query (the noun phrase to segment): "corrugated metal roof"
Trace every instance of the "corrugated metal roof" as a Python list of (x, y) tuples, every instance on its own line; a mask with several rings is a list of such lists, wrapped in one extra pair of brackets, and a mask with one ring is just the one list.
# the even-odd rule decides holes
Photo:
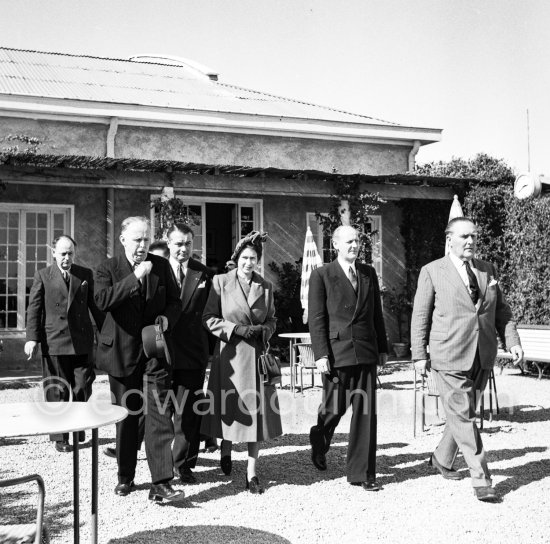
[(108, 103), (243, 114), (295, 118), (398, 127), (402, 125), (370, 117), (273, 95), (215, 81), (189, 65), (174, 65), (134, 60), (115, 59), (4, 48), (0, 48), (0, 94), (59, 99), (67, 99)]

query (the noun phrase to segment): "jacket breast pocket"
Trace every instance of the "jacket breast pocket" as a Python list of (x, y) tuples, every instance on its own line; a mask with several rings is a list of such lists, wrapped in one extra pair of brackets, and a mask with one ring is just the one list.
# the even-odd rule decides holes
[(337, 331), (330, 331), (329, 334), (329, 338), (330, 340), (334, 340), (339, 338), (339, 332)]

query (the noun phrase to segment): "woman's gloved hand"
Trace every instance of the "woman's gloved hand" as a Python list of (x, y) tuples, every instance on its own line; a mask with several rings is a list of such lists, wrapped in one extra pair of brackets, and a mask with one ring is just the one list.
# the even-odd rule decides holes
[(254, 325), (249, 327), (249, 328), (252, 332), (254, 337), (258, 337), (262, 335), (263, 333), (264, 327), (261, 325)]
[(236, 335), (241, 337), (247, 339), (251, 338), (255, 336), (255, 333), (251, 330), (252, 328), (251, 326), (241, 325), (237, 325), (234, 330), (234, 332)]
[(234, 330), (234, 333), (239, 336), (246, 339), (254, 338), (262, 335), (263, 331), (263, 326), (259, 325), (248, 326), (244, 325), (237, 325)]

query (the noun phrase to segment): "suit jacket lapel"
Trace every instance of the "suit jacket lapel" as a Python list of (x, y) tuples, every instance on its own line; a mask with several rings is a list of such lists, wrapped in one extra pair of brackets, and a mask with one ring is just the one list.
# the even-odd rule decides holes
[(479, 267), (477, 261), (474, 259), (472, 260), (473, 268), (475, 268), (475, 274), (477, 271), (477, 275), (479, 286), (479, 297), (478, 301), (476, 305), (476, 309), (479, 310), (482, 302), (484, 300), (488, 283), (488, 273), (480, 268)]
[[(114, 271), (115, 281), (117, 282), (122, 280), (126, 277), (133, 273), (131, 266), (125, 255), (117, 257), (116, 267)], [(136, 307), (140, 312), (141, 310), (140, 294), (138, 289), (136, 293), (130, 296), (130, 300)]]
[(250, 307), (245, 297), (242, 289), (240, 285), (237, 276), (237, 272), (238, 271), (234, 270), (229, 273), (229, 279), (226, 284), (224, 289), (228, 291), (230, 295), (233, 299), (236, 304), (249, 318), (252, 323), (252, 316)]
[(263, 296), (265, 291), (262, 284), (255, 274), (251, 283), (251, 289), (249, 294), (247, 303), (250, 308), (252, 308), (258, 299)]
[[(370, 278), (365, 271), (356, 263), (357, 279), (358, 284), (357, 297), (357, 302), (355, 310), (354, 317), (358, 310), (364, 307), (367, 299), (370, 283)], [(347, 281), (349, 282), (351, 287), (351, 282)]]
[[(333, 265), (332, 274), (336, 282), (340, 284), (341, 286), (340, 292), (348, 299), (353, 300), (354, 304), (356, 302), (357, 296), (352, 285), (350, 281), (339, 262), (336, 260), (331, 264)], [(359, 288), (359, 277), (358, 279), (358, 290)]]
[(55, 262), (51, 267), (49, 275), (50, 280), (52, 283), (58, 290), (61, 295), (67, 297), (67, 310), (70, 304), (68, 299), (69, 295), (66, 284), (63, 278), (61, 271)]
[(187, 272), (183, 284), (181, 292), (182, 307), (184, 310), (189, 303), (199, 284), (202, 275), (201, 271), (194, 270), (188, 267)]
[(81, 284), (81, 279), (75, 274), (72, 271), (69, 276), (70, 278), (68, 297), (68, 307), (69, 309), (74, 299), (75, 295), (79, 288)]
[(449, 256), (445, 256), (447, 257), (442, 261), (441, 266), (446, 272), (447, 277), (449, 280), (455, 287), (458, 293), (461, 293), (471, 301), (468, 289), (464, 283), (459, 273)]
[[(147, 301), (153, 298), (157, 290), (157, 287), (159, 282), (159, 278), (157, 274), (153, 270), (145, 277), (146, 287), (146, 301)], [(150, 260), (148, 257), (146, 260)]]

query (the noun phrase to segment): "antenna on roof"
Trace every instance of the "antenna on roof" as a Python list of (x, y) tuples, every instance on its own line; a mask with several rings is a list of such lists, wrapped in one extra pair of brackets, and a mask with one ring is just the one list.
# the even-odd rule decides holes
[(181, 57), (176, 56), (152, 54), (142, 54), (140, 55), (136, 55), (129, 58), (130, 61), (135, 61), (162, 64), (172, 66), (186, 66), (192, 68), (213, 81), (218, 81), (219, 72), (212, 69), (195, 61)]

